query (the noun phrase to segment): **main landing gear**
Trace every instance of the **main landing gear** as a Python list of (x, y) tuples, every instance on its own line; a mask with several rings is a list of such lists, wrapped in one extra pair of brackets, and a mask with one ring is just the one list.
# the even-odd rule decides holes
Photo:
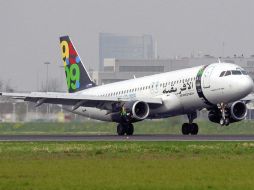
[(133, 124), (129, 123), (119, 123), (117, 126), (117, 134), (120, 136), (126, 135), (125, 134), (129, 136), (133, 135), (134, 129)]
[(230, 121), (227, 114), (226, 107), (226, 103), (225, 105), (222, 101), (222, 103), (218, 105), (219, 110), (221, 111), (221, 115), (220, 124), (221, 126), (225, 126), (223, 125), (228, 126), (230, 123)]
[(198, 113), (194, 112), (190, 114), (187, 114), (189, 121), (189, 123), (184, 123), (182, 126), (182, 134), (185, 135), (189, 135), (189, 134), (193, 135), (197, 135), (199, 130), (198, 126), (195, 122), (194, 124), (193, 121), (196, 117), (197, 119), (197, 114)]

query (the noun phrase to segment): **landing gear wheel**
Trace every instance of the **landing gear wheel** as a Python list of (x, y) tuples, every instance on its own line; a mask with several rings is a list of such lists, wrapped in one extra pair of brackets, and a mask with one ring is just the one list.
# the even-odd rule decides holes
[(225, 125), (225, 121), (222, 117), (220, 120), (220, 125), (223, 126)]
[(133, 125), (131, 123), (129, 124), (118, 124), (117, 127), (117, 134), (120, 136), (124, 136), (125, 134), (129, 136), (133, 135), (134, 129)]
[(182, 126), (182, 134), (184, 135), (188, 135), (189, 133), (189, 124), (188, 123), (184, 123)]
[(197, 135), (199, 130), (198, 125), (195, 123), (190, 124), (188, 123), (184, 123), (182, 126), (182, 134), (185, 135), (189, 135), (189, 134), (193, 135)]
[(118, 124), (117, 127), (117, 133), (119, 136), (123, 136), (125, 133), (125, 126), (122, 124)]
[(225, 126), (228, 126), (230, 123), (229, 119), (227, 117), (225, 120)]
[(133, 125), (131, 124), (129, 124), (126, 129), (128, 129), (126, 131), (126, 135), (130, 136), (133, 135), (134, 129)]
[(226, 119), (221, 118), (220, 121), (220, 125), (223, 126), (227, 126), (231, 123), (230, 122), (229, 118), (224, 118)]
[(192, 129), (190, 133), (192, 134), (190, 135), (197, 135), (199, 130), (198, 125), (195, 123), (191, 123), (193, 124), (189, 124), (191, 125), (191, 129)]

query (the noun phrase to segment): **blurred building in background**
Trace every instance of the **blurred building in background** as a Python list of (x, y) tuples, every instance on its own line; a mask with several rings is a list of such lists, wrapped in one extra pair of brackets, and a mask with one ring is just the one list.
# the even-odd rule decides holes
[(44, 104), (36, 108), (34, 103), (32, 103), (16, 100), (7, 99), (3, 101), (0, 101), (0, 122), (59, 122), (80, 121), (85, 121), (90, 119), (74, 114), (73, 114), (62, 109), (62, 107), (57, 105), (50, 105)]
[[(130, 79), (134, 77), (141, 77), (145, 76), (159, 73), (172, 71), (196, 66), (211, 64), (211, 63), (218, 62), (218, 58), (208, 55), (200, 57), (186, 57), (174, 59), (118, 59), (114, 58), (110, 59), (104, 59), (103, 66), (103, 70), (99, 71), (93, 72), (92, 77), (96, 80), (99, 85)], [(220, 58), (221, 62), (225, 62), (232, 63), (236, 64), (244, 68), (254, 80), (254, 56), (246, 58), (242, 56), (237, 57), (235, 56), (233, 57)]]
[(100, 33), (99, 36), (99, 70), (102, 71), (103, 69), (104, 58), (129, 59), (154, 59), (156, 53), (154, 47), (155, 45), (152, 37), (153, 36), (144, 34), (145, 35), (134, 36), (118, 34), (106, 33)]

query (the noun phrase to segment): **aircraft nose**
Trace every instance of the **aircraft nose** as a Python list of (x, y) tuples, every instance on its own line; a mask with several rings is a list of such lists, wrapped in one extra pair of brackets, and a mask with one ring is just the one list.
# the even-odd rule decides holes
[(254, 84), (252, 78), (248, 76), (246, 76), (246, 77), (238, 81), (239, 85), (239, 87), (241, 91), (244, 95), (246, 95), (250, 94), (253, 90)]

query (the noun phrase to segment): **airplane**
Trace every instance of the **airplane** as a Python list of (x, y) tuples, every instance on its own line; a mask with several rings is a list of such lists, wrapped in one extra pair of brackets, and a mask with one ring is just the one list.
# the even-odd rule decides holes
[(246, 102), (243, 98), (250, 94), (253, 90), (253, 81), (243, 68), (231, 63), (220, 62), (179, 70), (132, 79), (98, 86), (93, 82), (86, 69), (69, 36), (62, 36), (60, 39), (62, 58), (65, 70), (68, 93), (46, 92), (16, 93), (0, 93), (1, 96), (9, 97), (26, 101), (34, 102), (36, 107), (46, 103), (61, 105), (67, 111), (97, 120), (113, 122), (117, 123), (117, 134), (121, 136), (126, 135), (133, 135), (134, 131), (133, 123), (149, 119), (159, 119), (182, 115), (188, 115), (188, 122), (182, 124), (182, 135), (197, 135), (199, 130), (198, 124), (193, 122), (197, 117), (197, 112), (205, 108), (209, 111), (208, 116), (209, 120), (223, 126), (232, 123), (240, 121), (246, 117), (247, 111)]

